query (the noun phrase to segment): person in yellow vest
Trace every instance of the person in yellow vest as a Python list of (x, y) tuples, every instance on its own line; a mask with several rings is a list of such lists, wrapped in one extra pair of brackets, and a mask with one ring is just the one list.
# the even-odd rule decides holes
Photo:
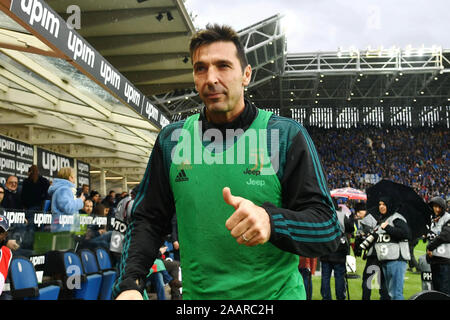
[(180, 251), (180, 258), (183, 287), (183, 300), (216, 299), (269, 300), (274, 299), (305, 300), (306, 296), (304, 285), (298, 269), (298, 256), (318, 257), (336, 251), (342, 235), (323, 171), (315, 146), (305, 128), (295, 121), (258, 108), (250, 101), (244, 98), (245, 89), (250, 83), (252, 71), (237, 33), (229, 26), (209, 25), (192, 36), (190, 49), (195, 87), (204, 105), (201, 112), (163, 128), (156, 141), (143, 179), (132, 209), (131, 220), (128, 226), (117, 280), (113, 289), (113, 296), (118, 299), (142, 299), (144, 279), (157, 254), (165, 236), (171, 232), (171, 219), (176, 211)]

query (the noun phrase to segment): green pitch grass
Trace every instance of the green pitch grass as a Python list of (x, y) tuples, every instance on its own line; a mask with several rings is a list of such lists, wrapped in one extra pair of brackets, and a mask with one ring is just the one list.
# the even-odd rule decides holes
[[(361, 300), (362, 296), (362, 273), (365, 267), (366, 261), (359, 257), (356, 258), (357, 269), (355, 274), (359, 276), (358, 278), (349, 278), (348, 280), (350, 300)], [(412, 272), (407, 270), (405, 275), (404, 288), (404, 296), (405, 300), (409, 299), (413, 295), (422, 291), (421, 274)], [(322, 300), (321, 294), (320, 294), (321, 278), (318, 274), (312, 277), (313, 289), (312, 300)], [(414, 250), (414, 254), (417, 261), (420, 256), (425, 254), (426, 243), (420, 240)], [(379, 289), (373, 289), (371, 296), (371, 300), (379, 300)], [(334, 279), (332, 276), (330, 285), (333, 299), (335, 301), (334, 283)], [(375, 276), (372, 282), (373, 288), (379, 288), (376, 278)]]

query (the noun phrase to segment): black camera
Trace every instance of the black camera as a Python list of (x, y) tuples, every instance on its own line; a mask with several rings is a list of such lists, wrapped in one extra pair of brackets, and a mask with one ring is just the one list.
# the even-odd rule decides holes
[(367, 250), (371, 248), (374, 244), (376, 241), (378, 237), (378, 234), (374, 232), (370, 233), (368, 235), (360, 245), (360, 248), (364, 250)]
[(362, 250), (360, 246), (360, 245), (365, 239), (366, 238), (360, 235), (355, 237), (355, 242), (353, 248), (354, 253), (356, 257), (360, 257), (362, 254)]

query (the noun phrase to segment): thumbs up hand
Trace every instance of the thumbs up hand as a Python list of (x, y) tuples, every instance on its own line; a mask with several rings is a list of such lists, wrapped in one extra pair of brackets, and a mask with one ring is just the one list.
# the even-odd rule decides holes
[(235, 211), (228, 219), (225, 224), (226, 227), (239, 244), (243, 244), (249, 246), (254, 246), (259, 244), (263, 244), (269, 240), (271, 232), (270, 221), (269, 215), (263, 208), (256, 205), (250, 200), (237, 196), (232, 195), (230, 188), (226, 187), (223, 190), (223, 198), (226, 203), (234, 207)]

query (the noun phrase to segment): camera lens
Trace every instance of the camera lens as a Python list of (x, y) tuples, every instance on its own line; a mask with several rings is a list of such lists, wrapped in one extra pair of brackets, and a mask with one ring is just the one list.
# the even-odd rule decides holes
[(361, 243), (360, 247), (365, 250), (367, 250), (371, 245), (374, 241), (375, 240), (375, 236), (372, 234), (371, 234)]

